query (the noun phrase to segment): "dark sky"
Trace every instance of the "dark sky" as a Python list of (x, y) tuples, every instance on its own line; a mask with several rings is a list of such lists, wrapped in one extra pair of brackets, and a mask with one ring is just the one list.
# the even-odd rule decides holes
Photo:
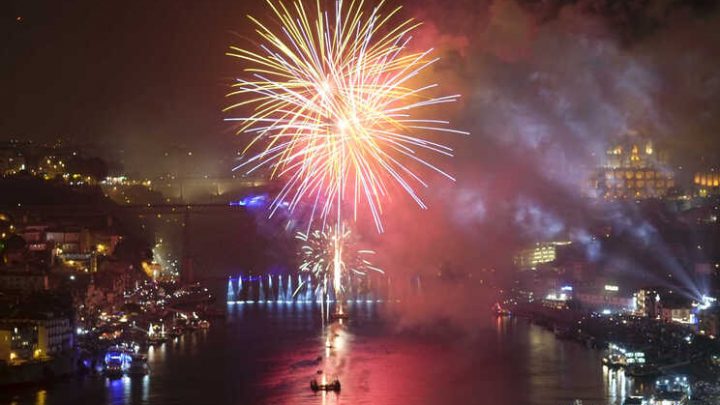
[(192, 1), (188, 0), (118, 1), (79, 0), (75, 1), (50, 1), (21, 0), (1, 2), (0, 9), (2, 13), (0, 83), (3, 95), (0, 99), (0, 140), (13, 137), (43, 140), (65, 139), (82, 143), (91, 142), (129, 151), (132, 155), (145, 154), (142, 159), (130, 159), (131, 163), (152, 160), (152, 153), (183, 146), (209, 151), (223, 150), (232, 137), (221, 120), (220, 108), (225, 104), (223, 97), (236, 64), (223, 54), (228, 45), (239, 40), (232, 32), (243, 28), (252, 1)]

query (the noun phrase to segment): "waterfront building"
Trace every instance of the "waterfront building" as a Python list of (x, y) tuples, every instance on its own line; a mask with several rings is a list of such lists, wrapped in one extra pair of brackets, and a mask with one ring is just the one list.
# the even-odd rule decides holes
[(516, 267), (521, 270), (537, 270), (540, 266), (552, 264), (558, 258), (558, 247), (570, 245), (571, 241), (552, 241), (550, 242), (539, 242), (532, 246), (517, 252), (514, 256), (513, 260)]
[(691, 300), (687, 299), (671, 294), (664, 295), (659, 302), (659, 315), (661, 320), (665, 322), (670, 322), (684, 324), (695, 324), (696, 321)]
[(33, 359), (40, 356), (40, 352), (38, 349), (38, 330), (37, 326), (22, 323), (18, 324), (11, 322), (0, 322), (0, 360), (11, 364)]
[(632, 296), (621, 290), (619, 286), (612, 284), (604, 284), (603, 286), (595, 285), (589, 288), (583, 288), (575, 292), (574, 297), (583, 308), (602, 313), (630, 312), (634, 310), (635, 301)]
[(684, 324), (693, 324), (697, 323), (698, 303), (695, 303), (690, 299), (672, 291), (666, 288), (656, 287), (652, 288), (648, 287), (639, 290), (634, 294), (635, 306), (635, 315), (661, 320), (665, 322), (670, 322)]
[(35, 316), (27, 318), (8, 318), (0, 319), (0, 359), (9, 362), (47, 358), (72, 350), (74, 340), (71, 320), (66, 317), (58, 317), (51, 315), (45, 316)]
[(654, 318), (658, 318), (660, 310), (659, 306), (660, 296), (660, 291), (656, 288), (644, 288), (639, 290), (634, 294), (635, 304), (635, 315), (640, 316)]

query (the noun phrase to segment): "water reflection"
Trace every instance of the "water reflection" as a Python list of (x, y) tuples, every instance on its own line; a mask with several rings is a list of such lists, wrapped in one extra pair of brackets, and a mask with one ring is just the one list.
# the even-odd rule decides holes
[(47, 396), (47, 391), (44, 389), (39, 389), (36, 396), (36, 405), (44, 405), (46, 404)]
[[(581, 399), (586, 403), (619, 405), (630, 392), (630, 380), (621, 372), (601, 368), (600, 354), (577, 343), (557, 340), (553, 333), (519, 319), (489, 317), (476, 324), (457, 325), (440, 320), (409, 327), (399, 319), (379, 315), (382, 305), (361, 302), (348, 305), (349, 319), (325, 323), (317, 304), (246, 304), (229, 306), (226, 322), (218, 321), (207, 331), (187, 335), (147, 350), (150, 376), (112, 380), (101, 378), (72, 379), (48, 386), (45, 390), (35, 390), (11, 396), (0, 395), (0, 404), (32, 405), (85, 404), (151, 404), (155, 405), (220, 403), (285, 404), (428, 404), (559, 405)], [(308, 384), (315, 378), (330, 379), (336, 375), (342, 383), (342, 392), (313, 392)]]
[(112, 404), (132, 404), (149, 403), (150, 397), (150, 375), (133, 377), (125, 376), (119, 378), (105, 379), (105, 384), (107, 395), (107, 403)]
[(109, 399), (112, 404), (128, 403), (122, 399), (129, 399), (127, 394), (129, 391), (127, 390), (130, 379), (127, 377), (120, 378), (106, 379), (106, 388), (108, 389)]
[(606, 393), (612, 404), (621, 404), (628, 395), (631, 388), (631, 380), (627, 378), (623, 369), (611, 369), (604, 365), (603, 364), (602, 369), (606, 389)]

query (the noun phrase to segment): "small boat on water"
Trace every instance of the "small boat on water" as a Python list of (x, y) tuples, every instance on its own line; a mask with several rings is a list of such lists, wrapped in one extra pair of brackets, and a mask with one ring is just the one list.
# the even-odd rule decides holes
[(320, 383), (316, 380), (311, 380), (310, 385), (311, 389), (316, 392), (319, 391), (328, 391), (339, 392), (341, 388), (341, 384), (337, 378), (336, 378), (329, 382), (320, 382)]
[(335, 312), (330, 315), (330, 319), (337, 320), (341, 319), (345, 320), (349, 319), (349, 314), (344, 312)]
[(647, 405), (649, 404), (648, 400), (641, 396), (632, 396), (628, 397), (624, 400), (623, 405)]
[(130, 376), (143, 376), (149, 374), (149, 367), (147, 363), (147, 356), (137, 353), (131, 355), (131, 362), (129, 367), (127, 370), (127, 374)]
[(653, 399), (655, 404), (687, 405), (690, 403), (690, 399), (686, 393), (681, 391), (668, 391), (664, 392), (660, 392), (655, 394)]
[(168, 338), (164, 336), (155, 336), (151, 337), (148, 337), (147, 342), (148, 345), (159, 345), (166, 342)]
[(198, 320), (190, 323), (192, 327), (193, 330), (198, 329), (209, 329), (210, 325), (210, 322), (206, 320)]
[(172, 338), (176, 338), (182, 336), (183, 332), (183, 329), (177, 327), (173, 327), (171, 331), (168, 334), (168, 336)]
[(509, 316), (512, 314), (509, 310), (502, 307), (498, 301), (498, 303), (493, 304), (492, 311), (494, 315), (500, 317)]

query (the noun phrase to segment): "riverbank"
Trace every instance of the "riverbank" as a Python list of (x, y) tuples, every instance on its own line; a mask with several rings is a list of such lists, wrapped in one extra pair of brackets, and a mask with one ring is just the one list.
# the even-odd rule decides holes
[(77, 366), (76, 356), (72, 354), (65, 354), (47, 360), (29, 361), (16, 364), (0, 364), (0, 387), (4, 388), (42, 383), (50, 383), (60, 378), (74, 375), (78, 370)]
[(573, 341), (603, 353), (602, 363), (597, 366), (621, 371), (623, 376), (631, 377), (637, 384), (653, 386), (652, 396), (667, 393), (666, 382), (675, 380), (688, 381), (682, 387), (673, 389), (687, 391), (687, 395), (702, 404), (720, 404), (720, 368), (717, 363), (719, 348), (715, 340), (695, 333), (687, 326), (641, 317), (620, 314), (606, 315), (546, 307), (539, 304), (528, 303), (514, 307), (508, 313), (551, 331), (558, 340)]

